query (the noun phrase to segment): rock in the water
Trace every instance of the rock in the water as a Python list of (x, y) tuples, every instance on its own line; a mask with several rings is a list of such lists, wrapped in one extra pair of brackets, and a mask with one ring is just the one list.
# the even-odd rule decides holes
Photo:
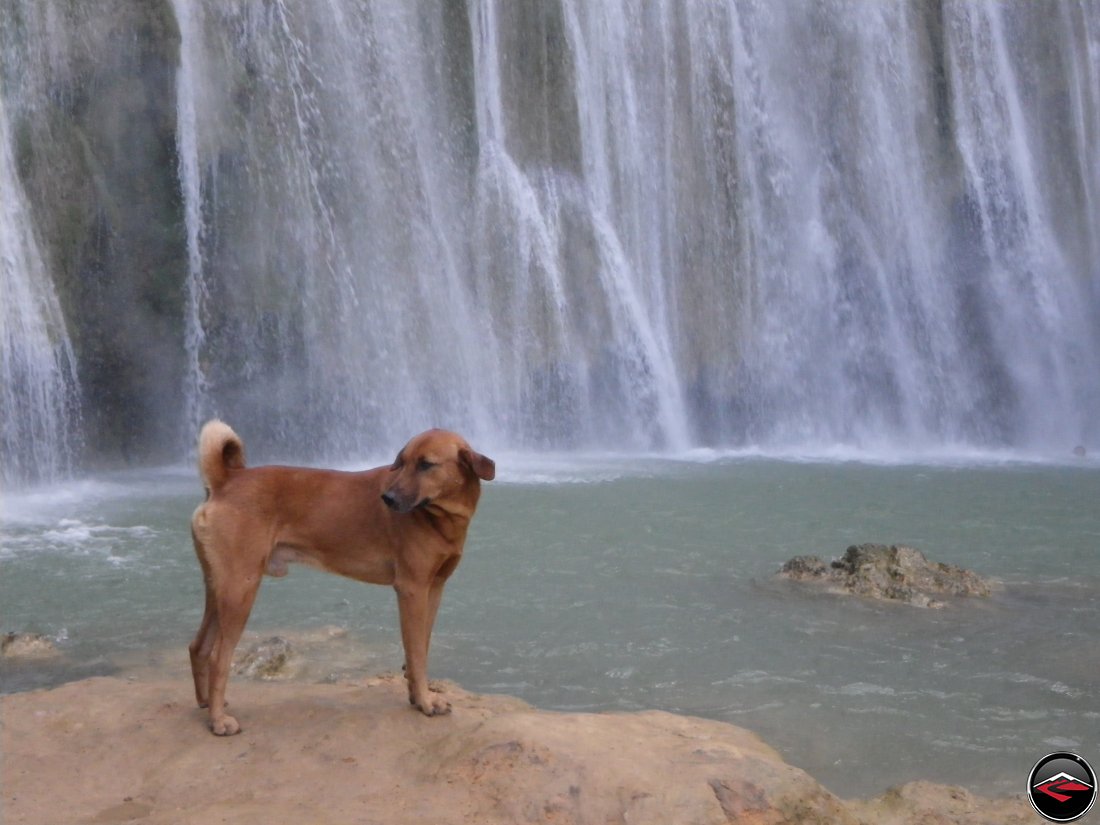
[(876, 599), (898, 601), (921, 607), (943, 607), (945, 603), (936, 596), (990, 596), (992, 583), (973, 572), (954, 565), (930, 561), (916, 548), (898, 545), (861, 544), (849, 547), (843, 558), (827, 563), (815, 556), (796, 556), (782, 566), (779, 575), (793, 580), (822, 582), (839, 591)]
[(814, 580), (828, 577), (830, 573), (829, 565), (823, 560), (816, 556), (796, 556), (784, 564), (780, 571), (782, 575), (795, 580)]
[(288, 679), (294, 675), (294, 650), (290, 642), (282, 637), (274, 636), (257, 643), (236, 657), (233, 669), (234, 673), (250, 678), (264, 680)]
[(32, 633), (20, 633), (10, 632), (3, 635), (0, 645), (0, 656), (15, 659), (34, 659), (51, 658), (59, 654), (53, 639), (44, 635)]

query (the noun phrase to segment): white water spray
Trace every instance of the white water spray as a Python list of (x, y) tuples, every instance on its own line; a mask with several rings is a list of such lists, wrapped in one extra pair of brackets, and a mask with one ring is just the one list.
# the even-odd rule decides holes
[(12, 150), (13, 138), (4, 96), (0, 94), (0, 295), (0, 477), (4, 482), (53, 480), (69, 470), (72, 459), (72, 428), (79, 422), (73, 352), (47, 266), (37, 242), (25, 192), (17, 174)]

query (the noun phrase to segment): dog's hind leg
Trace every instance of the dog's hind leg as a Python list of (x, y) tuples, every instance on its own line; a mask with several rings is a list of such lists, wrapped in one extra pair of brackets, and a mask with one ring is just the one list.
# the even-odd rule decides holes
[(218, 586), (215, 596), (216, 626), (211, 628), (214, 639), (212, 651), (208, 661), (209, 709), (209, 720), (212, 733), (221, 736), (232, 735), (241, 731), (237, 720), (225, 712), (225, 693), (234, 650), (242, 634), (256, 597), (261, 579), (261, 571), (255, 570), (235, 581), (228, 581)]
[(206, 708), (209, 703), (209, 661), (218, 630), (218, 623), (215, 598), (211, 585), (207, 581), (206, 586), (205, 607), (202, 621), (194, 639), (189, 646), (190, 660), (197, 704), (201, 708)]
[(207, 556), (208, 548), (201, 542), (197, 530), (192, 526), (192, 537), (195, 551), (203, 573), (205, 596), (205, 604), (203, 617), (194, 639), (189, 646), (190, 661), (197, 704), (202, 708), (208, 707), (209, 689), (209, 660), (218, 627), (215, 594), (211, 578), (212, 574)]

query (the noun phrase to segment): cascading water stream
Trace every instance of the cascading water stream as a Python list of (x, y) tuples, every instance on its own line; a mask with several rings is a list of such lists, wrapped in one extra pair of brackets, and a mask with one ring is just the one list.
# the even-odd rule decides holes
[[(327, 239), (279, 284), (286, 295), (274, 309), (304, 334), (298, 366), (316, 382), (308, 396), (332, 398), (336, 429), (397, 430), (440, 419), (513, 444), (680, 449), (695, 443), (757, 443), (766, 446), (1052, 446), (1095, 440), (1097, 309), (1089, 259), (1065, 256), (1052, 200), (1063, 196), (1038, 177), (1037, 162), (1052, 162), (1060, 137), (1023, 104), (1037, 94), (1024, 78), (1040, 68), (1054, 81), (1063, 67), (1037, 64), (1026, 31), (1028, 10), (1006, 4), (947, 4), (942, 8), (834, 3), (812, 9), (746, 2), (715, 8), (662, 2), (641, 8), (480, 1), (462, 19), (421, 8), (383, 14), (340, 3), (329, 4), (343, 31), (323, 35), (329, 17), (292, 15), (277, 2), (266, 7), (279, 26), (258, 25), (248, 5), (220, 7), (220, 29), (239, 33), (213, 50), (220, 61), (257, 61), (270, 85), (249, 117), (274, 125), (273, 135), (240, 125), (231, 145), (246, 176), (280, 193), (289, 220)], [(1087, 32), (1070, 72), (1076, 132), (1086, 135), (1097, 114), (1087, 77), (1096, 72), (1095, 39)], [(255, 220), (220, 232), (232, 244), (264, 234)], [(1097, 162), (1076, 156), (1087, 208)], [(292, 132), (278, 167), (264, 164), (263, 148)], [(198, 108), (196, 117), (223, 121), (234, 112)], [(319, 292), (311, 284), (338, 276), (343, 288)], [(358, 170), (356, 174), (319, 182), (329, 168)], [(1009, 49), (1006, 25), (1026, 48)]]
[(178, 116), (177, 125), (177, 140), (179, 163), (179, 178), (182, 190), (188, 254), (184, 327), (184, 340), (186, 355), (185, 385), (183, 389), (186, 406), (183, 424), (188, 437), (197, 432), (210, 413), (205, 407), (209, 399), (209, 388), (206, 377), (204, 317), (208, 315), (209, 295), (203, 261), (204, 228), (202, 211), (204, 196), (200, 166), (197, 112), (201, 84), (196, 78), (204, 63), (200, 52), (202, 40), (197, 31), (202, 26), (200, 6), (181, 0), (173, 0), (173, 9), (181, 32), (180, 66), (177, 76)]
[(0, 479), (5, 483), (55, 480), (71, 469), (74, 427), (79, 421), (73, 353), (51, 277), (37, 240), (25, 193), (15, 168), (12, 134), (3, 87), (0, 83)]

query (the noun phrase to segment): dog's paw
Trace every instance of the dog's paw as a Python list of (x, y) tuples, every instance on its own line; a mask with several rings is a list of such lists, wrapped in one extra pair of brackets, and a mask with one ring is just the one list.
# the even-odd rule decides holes
[(217, 736), (227, 736), (234, 735), (240, 732), (241, 728), (236, 719), (231, 716), (223, 715), (219, 719), (211, 720), (210, 727), (213, 734)]
[(452, 709), (451, 704), (439, 695), (430, 695), (418, 700), (416, 700), (410, 697), (410, 702), (425, 715), (430, 717), (450, 714)]

